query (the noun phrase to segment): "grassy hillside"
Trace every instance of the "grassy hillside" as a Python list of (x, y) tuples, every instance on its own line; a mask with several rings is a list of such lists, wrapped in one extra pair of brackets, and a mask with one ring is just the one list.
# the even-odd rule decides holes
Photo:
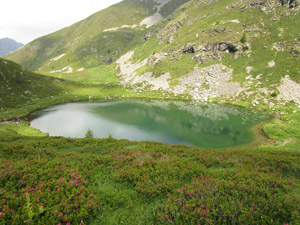
[[(60, 69), (66, 66), (71, 66), (77, 69), (84, 67), (92, 67), (101, 64), (107, 64), (111, 58), (117, 57), (125, 51), (131, 46), (137, 45), (141, 39), (143, 32), (139, 29), (121, 29), (120, 31), (103, 33), (103, 30), (110, 28), (119, 27), (125, 24), (128, 25), (139, 24), (140, 21), (154, 12), (154, 5), (153, 1), (126, 0), (99, 12), (69, 27), (63, 29), (54, 33), (37, 39), (27, 45), (19, 51), (7, 57), (9, 59), (21, 64), (28, 69), (35, 70), (40, 70), (47, 71)], [(67, 55), (55, 62), (50, 60), (63, 54)]]
[[(159, 98), (163, 95), (159, 92), (149, 93), (136, 93), (131, 90), (127, 90), (119, 84), (117, 74), (108, 67), (102, 67), (74, 74), (67, 79), (54, 78), (46, 75), (42, 75), (34, 73), (11, 61), (0, 58), (0, 120), (6, 120), (19, 117), (23, 117), (33, 111), (57, 104), (68, 102), (81, 101), (90, 101), (99, 99), (128, 98), (133, 97), (148, 98), (152, 97)], [(99, 78), (98, 72), (101, 72), (102, 76)]]
[[(122, 55), (144, 42), (143, 38), (146, 33), (146, 29), (138, 24), (145, 18), (155, 13), (156, 4), (154, 0), (125, 0), (106, 9), (98, 12), (83, 20), (71, 26), (37, 39), (27, 45), (22, 49), (6, 57), (7, 59), (12, 60), (22, 65), (26, 68), (35, 71), (47, 72), (61, 70), (66, 67), (72, 67), (73, 71), (83, 68), (92, 68), (101, 65), (109, 64), (115, 61)], [(162, 10), (162, 15), (166, 16), (170, 14), (186, 1), (171, 0)], [(128, 27), (122, 28), (123, 25), (129, 26), (136, 25), (134, 28)], [(121, 28), (121, 29), (108, 30), (112, 28)]]
[[(170, 21), (165, 21), (161, 26), (156, 29), (152, 38), (141, 46), (139, 46), (135, 52), (134, 59), (138, 61), (145, 58), (149, 57), (153, 52), (158, 53), (162, 52), (168, 54), (166, 58), (157, 64), (149, 64), (143, 71), (153, 71), (156, 76), (166, 72), (170, 72), (173, 79), (187, 74), (187, 72), (193, 71), (195, 66), (204, 67), (213, 64), (221, 63), (233, 69), (234, 73), (234, 80), (244, 82), (247, 75), (246, 70), (247, 65), (253, 67), (251, 74), (254, 78), (261, 73), (263, 86), (267, 86), (280, 83), (280, 79), (288, 73), (294, 80), (299, 82), (299, 75), (300, 69), (298, 65), (300, 55), (295, 53), (292, 49), (299, 49), (299, 29), (296, 29), (300, 16), (299, 9), (295, 10), (287, 7), (282, 7), (274, 1), (269, 2), (275, 2), (273, 6), (266, 6), (267, 11), (254, 7), (244, 7), (251, 2), (260, 2), (258, 1), (243, 1), (223, 0), (209, 4), (210, 1), (190, 1), (178, 10), (174, 15), (174, 19)], [(201, 46), (205, 47), (216, 43), (230, 43), (237, 47), (246, 45), (249, 50), (243, 51), (237, 56), (237, 52), (229, 53), (222, 51), (212, 52), (219, 55), (216, 59), (207, 53), (205, 62), (203, 63), (193, 59), (198, 52), (186, 54), (182, 53), (183, 47), (188, 44), (194, 48)], [(269, 61), (275, 61), (275, 67), (268, 67)], [(247, 38), (245, 43), (240, 42), (244, 33)], [(174, 54), (179, 54), (178, 60), (172, 60)], [(169, 37), (172, 37), (173, 41), (168, 43)], [(277, 45), (281, 46), (279, 50), (275, 50)], [(234, 6), (235, 2), (243, 2)]]
[[(144, 1), (128, 0), (112, 6), (95, 14), (80, 22), (49, 35), (40, 38), (25, 46), (25, 47), (7, 58), (15, 61), (32, 70), (38, 70), (45, 65), (47, 69), (55, 70), (60, 69), (59, 65), (73, 65), (71, 66), (81, 65), (76, 69), (86, 66), (94, 66), (100, 63), (106, 63), (110, 57), (117, 55), (116, 51), (122, 52), (131, 41), (135, 40), (135, 36), (138, 36), (140, 32), (137, 30), (134, 32), (122, 32), (118, 35), (108, 34), (108, 37), (103, 37), (102, 31), (107, 28), (118, 27), (124, 24), (131, 25), (137, 23), (153, 12), (153, 5), (152, 1)], [(109, 38), (106, 40), (114, 39), (115, 35), (115, 42), (121, 42), (119, 46), (111, 46), (111, 54), (105, 55), (109, 48), (101, 49), (105, 45), (101, 39)], [(99, 49), (105, 51), (100, 51), (96, 57), (91, 56), (94, 61), (85, 58), (86, 52), (92, 52), (96, 53)], [(66, 54), (67, 55), (58, 62), (53, 62), (47, 68), (47, 64), (52, 59), (62, 54)], [(106, 57), (103, 59), (99, 58), (102, 53)]]
[(67, 90), (70, 84), (62, 80), (60, 80), (49, 77), (39, 75), (24, 69), (24, 68), (17, 64), (8, 60), (0, 59), (0, 86), (1, 84), (0, 94), (1, 98), (0, 99), (0, 115), (0, 119), (25, 115), (36, 108), (45, 107), (45, 103), (50, 101), (50, 102), (54, 103), (54, 97), (60, 96), (64, 94)]

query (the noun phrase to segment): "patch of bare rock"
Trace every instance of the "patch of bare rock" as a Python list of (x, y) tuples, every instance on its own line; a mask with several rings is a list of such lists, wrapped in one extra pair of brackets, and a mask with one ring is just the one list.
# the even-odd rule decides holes
[(239, 0), (231, 5), (232, 8), (240, 8), (244, 9), (251, 8), (258, 8), (262, 10), (262, 11), (266, 13), (270, 13), (274, 11), (277, 7), (283, 5), (288, 5), (289, 8), (293, 9), (297, 9), (300, 5), (300, 1), (298, 0), (291, 1), (273, 0), (251, 0), (253, 1), (245, 0)]
[(132, 79), (136, 76), (136, 70), (140, 68), (145, 65), (146, 65), (147, 61), (147, 59), (144, 60), (144, 61), (137, 63), (133, 63), (132, 64), (131, 59), (134, 54), (134, 51), (131, 51), (127, 53), (119, 58), (116, 62), (119, 65), (121, 82), (125, 85)]
[(277, 98), (278, 98), (278, 100), (290, 101), (294, 101), (295, 103), (300, 104), (300, 84), (296, 83), (295, 81), (291, 80), (289, 76), (288, 75), (283, 78), (282, 79), (281, 85), (278, 88), (278, 89), (280, 93)]
[(169, 82), (171, 77), (169, 73), (165, 73), (159, 76), (153, 76), (153, 72), (149, 72), (142, 74), (137, 74), (135, 71), (148, 63), (152, 63), (163, 58), (163, 54), (157, 54), (142, 61), (143, 62), (133, 63), (130, 61), (135, 51), (131, 51), (121, 57), (117, 62), (119, 66), (121, 83), (126, 86), (134, 87), (137, 89), (141, 89), (150, 88), (150, 90), (159, 90), (171, 93), (175, 95), (190, 95), (193, 99), (205, 101), (212, 98), (223, 96), (237, 96), (244, 90), (239, 83), (231, 81), (232, 77), (232, 70), (223, 65), (219, 64), (214, 65), (202, 68), (197, 68), (192, 72), (180, 78), (178, 84), (172, 87)]
[(196, 68), (195, 70), (184, 77), (180, 78), (180, 83), (174, 87), (173, 91), (174, 95), (187, 93), (195, 99), (207, 101), (209, 98), (213, 98), (223, 96), (236, 96), (243, 91), (243, 89), (238, 82), (231, 82), (232, 76), (232, 70), (227, 68), (226, 66), (219, 64), (214, 65), (203, 68)]
[(160, 13), (161, 8), (171, 0), (154, 0), (154, 1), (157, 5), (157, 12), (153, 15), (144, 19), (144, 20), (140, 22), (140, 26), (146, 25), (146, 28), (148, 28), (156, 24), (162, 20), (163, 20), (163, 18), (161, 14)]

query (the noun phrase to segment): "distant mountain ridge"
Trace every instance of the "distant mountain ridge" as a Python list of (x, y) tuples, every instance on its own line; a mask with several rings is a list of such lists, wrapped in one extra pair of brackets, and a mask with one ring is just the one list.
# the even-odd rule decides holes
[(23, 44), (15, 41), (15, 40), (8, 38), (3, 38), (1, 39), (0, 40), (0, 57), (7, 55), (17, 50), (23, 46), (25, 45)]
[(102, 64), (103, 65), (110, 64), (115, 61), (124, 54), (137, 46), (144, 43), (144, 37), (148, 31), (147, 27), (153, 26), (162, 19), (168, 16), (181, 5), (189, 0), (125, 0), (110, 7), (100, 11), (79, 22), (55, 32), (39, 38), (26, 45), (23, 49), (8, 56), (5, 58), (12, 60), (33, 71), (57, 71), (68, 72), (69, 70), (64, 71), (62, 68), (72, 67), (74, 72), (79, 69), (84, 68), (92, 68)]

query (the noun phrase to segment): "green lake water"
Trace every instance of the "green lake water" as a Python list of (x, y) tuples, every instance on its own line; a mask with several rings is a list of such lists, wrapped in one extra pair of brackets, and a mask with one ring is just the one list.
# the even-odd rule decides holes
[(260, 112), (250, 110), (211, 104), (185, 102), (165, 101), (125, 100), (117, 101), (94, 103), (71, 103), (57, 106), (34, 113), (30, 116), (31, 122), (31, 126), (40, 130), (52, 136), (60, 136), (76, 138), (83, 138), (88, 129), (92, 130), (95, 138), (105, 138), (112, 134), (112, 138), (121, 139), (127, 139), (135, 141), (155, 141), (173, 144), (184, 144), (206, 148), (215, 148), (230, 147), (247, 144), (254, 142), (257, 136), (254, 132), (252, 128), (259, 123), (272, 119), (272, 115)]

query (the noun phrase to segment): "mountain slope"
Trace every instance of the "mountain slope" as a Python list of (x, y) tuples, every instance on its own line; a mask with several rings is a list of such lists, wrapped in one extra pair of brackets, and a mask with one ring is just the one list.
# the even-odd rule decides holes
[(215, 98), (225, 98), (231, 101), (240, 101), (242, 105), (246, 102), (252, 106), (259, 104), (271, 108), (277, 105), (278, 101), (293, 101), (300, 104), (300, 75), (300, 68), (299, 64), (300, 54), (300, 32), (298, 23), (300, 19), (299, 4), (291, 8), (287, 5), (281, 6), (280, 1), (274, 0), (263, 1), (257, 0), (225, 0), (221, 1), (201, 0), (189, 2), (175, 12), (169, 19), (164, 21), (149, 33), (150, 39), (129, 53), (125, 55), (118, 61), (121, 72), (121, 80), (123, 84), (139, 89), (161, 90), (176, 95), (181, 95), (196, 99), (207, 100)]
[(82, 21), (62, 30), (38, 39), (27, 45), (20, 50), (6, 57), (30, 69), (67, 79), (72, 79), (79, 76), (83, 84), (91, 75), (100, 81), (104, 65), (113, 64), (109, 67), (113, 78), (118, 72), (120, 81), (126, 87), (131, 87), (136, 91), (159, 91), (164, 92), (168, 95), (209, 101), (210, 99), (230, 101), (234, 101), (238, 104), (255, 106), (259, 105), (268, 108), (274, 108), (280, 102), (290, 102), (300, 104), (300, 68), (299, 64), (300, 54), (300, 32), (298, 24), (300, 20), (299, 1), (261, 0), (153, 0), (147, 1), (127, 0), (99, 12)]
[(8, 38), (2, 38), (4, 39), (0, 39), (0, 57), (7, 55), (17, 50), (24, 45), (21, 43), (19, 43), (12, 39)]
[(2, 116), (8, 118), (8, 117), (17, 116), (20, 114), (24, 115), (24, 113), (19, 113), (25, 111), (30, 112), (30, 110), (37, 108), (36, 104), (41, 104), (40, 107), (43, 107), (43, 102), (51, 102), (51, 96), (55, 96), (65, 92), (64, 87), (65, 89), (69, 86), (66, 82), (50, 77), (39, 75), (24, 69), (23, 67), (11, 61), (5, 60), (0, 58), (0, 84), (2, 88), (0, 90), (0, 120)]
[[(89, 68), (94, 67), (100, 64), (109, 64), (123, 54), (129, 49), (133, 48), (142, 42), (145, 29), (140, 24), (142, 20), (156, 12), (154, 7), (162, 4), (168, 0), (126, 0), (99, 12), (69, 27), (35, 40), (27, 45), (21, 50), (7, 57), (7, 59), (13, 60), (31, 70), (52, 71), (60, 70), (64, 71), (72, 67), (72, 71), (83, 68)], [(66, 69), (62, 68), (69, 67)]]

